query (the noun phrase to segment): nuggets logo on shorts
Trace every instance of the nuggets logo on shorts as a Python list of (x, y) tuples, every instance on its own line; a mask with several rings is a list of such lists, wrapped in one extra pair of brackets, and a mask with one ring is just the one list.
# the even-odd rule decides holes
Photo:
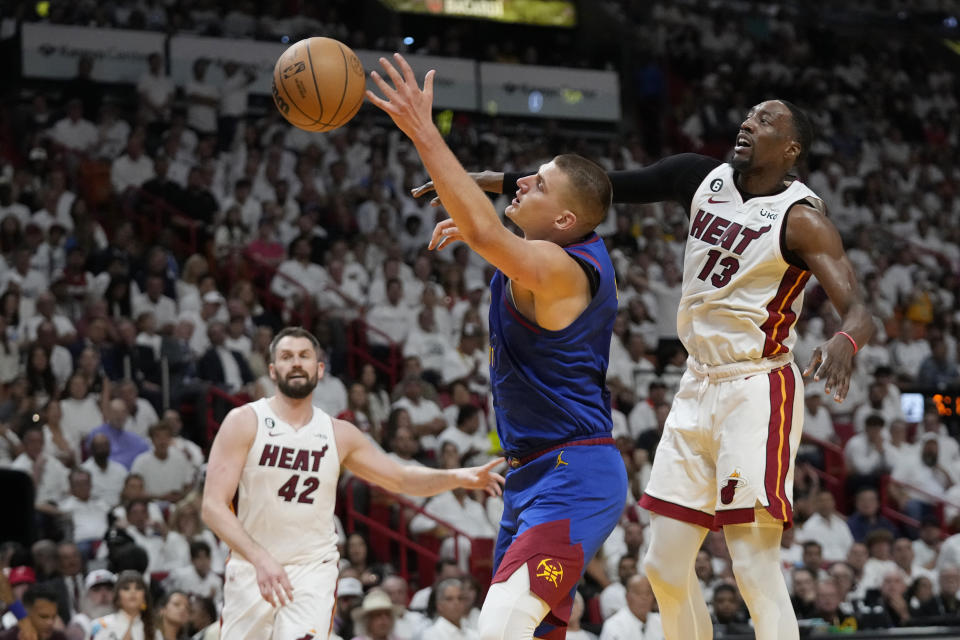
[(726, 479), (725, 485), (721, 489), (720, 493), (721, 503), (724, 504), (729, 504), (733, 501), (735, 490), (747, 484), (745, 479), (743, 479), (740, 469), (735, 469)]
[(550, 558), (545, 558), (538, 564), (536, 577), (545, 579), (548, 582), (552, 583), (554, 587), (558, 587), (558, 583), (562, 581), (563, 577), (563, 568), (561, 563)]

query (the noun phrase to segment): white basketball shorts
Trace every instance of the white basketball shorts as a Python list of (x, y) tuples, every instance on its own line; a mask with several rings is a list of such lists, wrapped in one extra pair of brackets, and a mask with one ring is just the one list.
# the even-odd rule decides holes
[(653, 512), (715, 530), (727, 524), (755, 522), (755, 509), (761, 506), (787, 527), (792, 526), (792, 492), (795, 455), (800, 442), (804, 408), (803, 381), (790, 353), (780, 357), (713, 367), (702, 365), (690, 359), (669, 413), (655, 455), (650, 479), (639, 505)]
[(252, 564), (234, 557), (226, 565), (224, 589), (224, 604), (221, 616), (221, 639), (234, 640), (327, 640), (331, 630), (339, 563), (334, 561), (287, 565), (283, 566), (293, 586), (293, 600), (280, 607), (273, 607), (262, 598), (256, 578), (256, 571)]

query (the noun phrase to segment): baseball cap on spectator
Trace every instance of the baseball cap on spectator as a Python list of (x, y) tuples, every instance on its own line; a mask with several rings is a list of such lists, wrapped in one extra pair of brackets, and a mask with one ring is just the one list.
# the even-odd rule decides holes
[(217, 291), (209, 291), (204, 294), (202, 299), (204, 303), (219, 304), (223, 304), (224, 300), (223, 296)]
[(363, 592), (362, 583), (357, 578), (349, 577), (339, 578), (337, 585), (337, 597), (355, 596), (359, 597), (363, 596)]
[(95, 569), (87, 575), (84, 583), (87, 590), (91, 589), (96, 586), (107, 584), (113, 586), (116, 581), (116, 575), (105, 569)]
[(28, 566), (18, 566), (12, 568), (9, 575), (8, 580), (11, 587), (21, 584), (36, 584), (36, 575), (33, 569)]

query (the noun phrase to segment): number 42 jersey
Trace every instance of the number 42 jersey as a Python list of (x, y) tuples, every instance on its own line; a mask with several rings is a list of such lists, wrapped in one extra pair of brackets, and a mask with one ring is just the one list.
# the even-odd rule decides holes
[(249, 404), (257, 416), (257, 432), (240, 477), (236, 507), (238, 519), (246, 532), (282, 565), (331, 561), (337, 558), (334, 512), (340, 465), (331, 417), (315, 406), (311, 421), (297, 430), (278, 418), (265, 398)]
[(795, 325), (803, 302), (803, 290), (810, 276), (809, 271), (789, 263), (783, 255), (784, 226), (790, 206), (803, 201), (819, 207), (820, 199), (798, 179), (777, 194), (744, 198), (735, 185), (733, 168), (728, 164), (720, 164), (708, 174), (693, 195), (690, 207), (690, 223), (685, 252), (682, 293), (678, 314), (678, 335), (691, 356), (704, 365), (719, 365), (781, 355), (790, 352), (796, 341)]

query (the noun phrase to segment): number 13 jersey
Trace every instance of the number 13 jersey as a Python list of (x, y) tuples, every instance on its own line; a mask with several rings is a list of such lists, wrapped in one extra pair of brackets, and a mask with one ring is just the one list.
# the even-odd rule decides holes
[(240, 479), (236, 506), (238, 519), (249, 535), (282, 565), (329, 561), (337, 557), (337, 537), (333, 519), (340, 466), (332, 421), (329, 415), (314, 406), (311, 421), (297, 431), (278, 417), (265, 398), (250, 404), (257, 416), (256, 437), (248, 454)]
[(787, 354), (796, 342), (795, 324), (803, 303), (803, 291), (811, 272), (789, 263), (783, 251), (787, 213), (794, 204), (805, 202), (820, 208), (820, 199), (800, 181), (794, 181), (782, 191), (773, 195), (744, 197), (735, 185), (734, 172), (730, 164), (721, 164), (709, 173), (696, 190), (691, 201), (689, 231), (685, 251), (682, 293), (678, 313), (678, 334), (689, 354), (703, 365), (719, 365)]

